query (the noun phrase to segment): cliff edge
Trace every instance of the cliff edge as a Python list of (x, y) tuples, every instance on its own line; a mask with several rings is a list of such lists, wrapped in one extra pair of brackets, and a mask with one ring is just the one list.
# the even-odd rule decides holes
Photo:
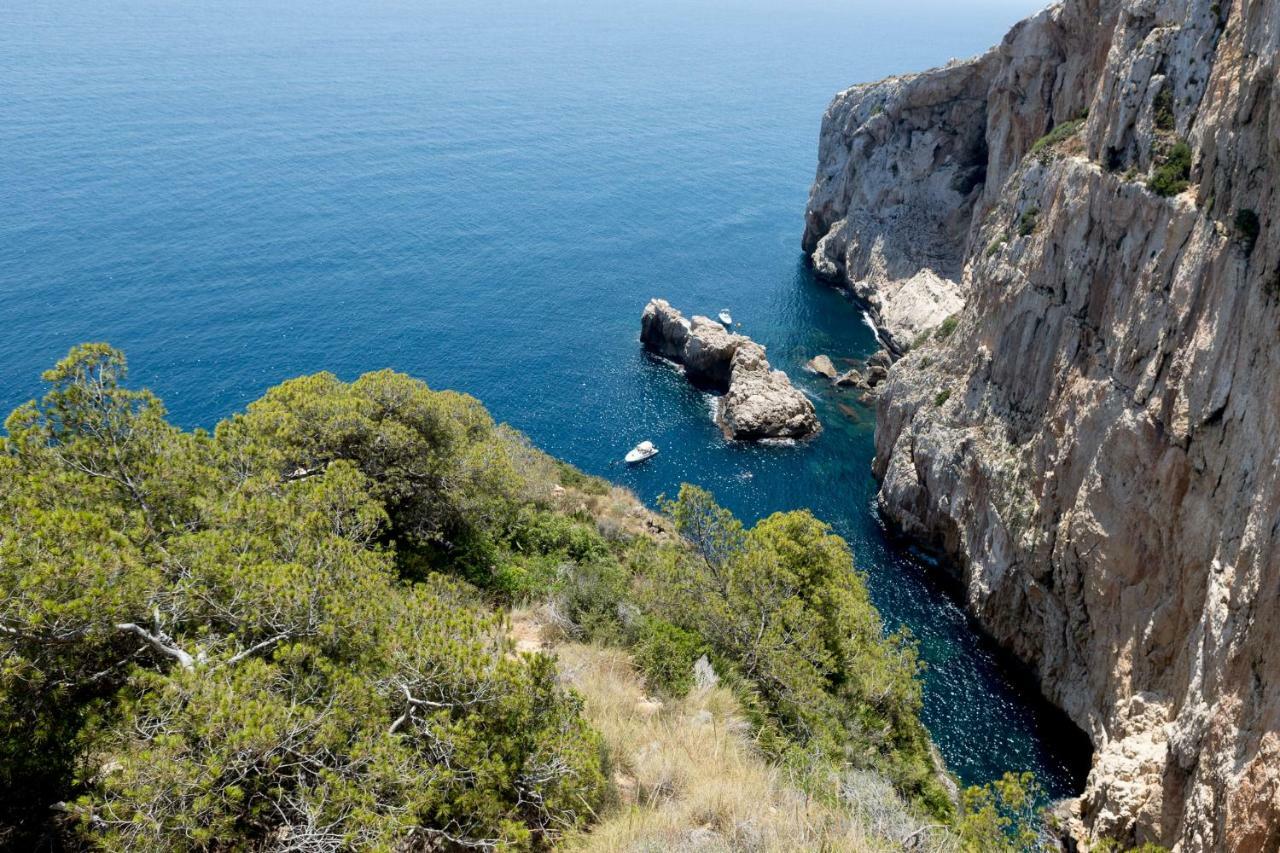
[[(809, 203), (804, 241), (819, 273), (845, 280), (872, 304), (887, 335), (907, 354), (894, 365), (878, 403), (876, 469), (883, 513), (906, 531), (952, 556), (972, 611), (998, 640), (1035, 670), (1041, 688), (1093, 738), (1095, 759), (1078, 812), (1088, 835), (1162, 844), (1179, 851), (1280, 849), (1280, 621), (1272, 617), (1280, 596), (1280, 239), (1275, 230), (1280, 169), (1280, 0), (1068, 0), (1017, 25), (999, 47), (974, 60), (846, 91), (824, 117), (818, 173)], [(935, 307), (896, 314), (898, 304)]]

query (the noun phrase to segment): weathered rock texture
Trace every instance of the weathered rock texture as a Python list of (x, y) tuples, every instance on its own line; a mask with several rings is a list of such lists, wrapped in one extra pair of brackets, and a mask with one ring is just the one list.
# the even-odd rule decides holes
[[(994, 636), (1034, 669), (1045, 693), (1091, 735), (1096, 752), (1080, 811), (1090, 832), (1132, 842), (1155, 841), (1180, 851), (1280, 849), (1280, 326), (1280, 84), (1280, 0), (1069, 0), (1016, 26), (1000, 47), (976, 60), (843, 93), (827, 114), (805, 238), (817, 262), (854, 281), (871, 280), (882, 301), (918, 266), (957, 280), (965, 301), (953, 331), (918, 348), (895, 364), (878, 403), (876, 467), (884, 512), (909, 532), (931, 540), (955, 558), (971, 608)], [(1147, 179), (1181, 138), (1193, 151), (1187, 190), (1168, 198), (1148, 190)], [(1087, 111), (1077, 130), (1033, 151), (1035, 140)]]
[(763, 347), (745, 336), (728, 332), (720, 323), (702, 316), (687, 320), (665, 300), (654, 299), (645, 307), (641, 323), (641, 341), (648, 349), (684, 366), (686, 376), (696, 383), (712, 387), (726, 393), (716, 413), (718, 421), (728, 437), (741, 440), (798, 439), (815, 435), (821, 428), (812, 402), (792, 384), (784, 372), (772, 370)]

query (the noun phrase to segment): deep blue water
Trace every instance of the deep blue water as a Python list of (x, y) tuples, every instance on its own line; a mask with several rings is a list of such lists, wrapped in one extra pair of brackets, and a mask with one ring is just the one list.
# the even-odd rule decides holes
[[(1085, 754), (1061, 721), (1025, 692), (918, 563), (887, 541), (872, 509), (872, 414), (797, 369), (812, 354), (865, 357), (875, 344), (855, 305), (810, 279), (798, 247), (821, 113), (834, 92), (854, 82), (934, 65), (984, 49), (1040, 0), (874, 2), (605, 0), (425, 1), (222, 0), (218, 2), (9, 0), (0, 5), (0, 404), (6, 410), (39, 392), (38, 374), (80, 340), (108, 340), (130, 355), (134, 379), (163, 395), (178, 423), (209, 426), (287, 377), (326, 368), (346, 378), (386, 365), (474, 395), (549, 451), (652, 499), (688, 480), (703, 485), (749, 521), (779, 509), (810, 507), (848, 538), (889, 626), (909, 625), (927, 662), (925, 719), (949, 765), (966, 784), (988, 781), (1006, 770), (1033, 770), (1055, 795), (1074, 792)], [(768, 346), (771, 360), (818, 397), (826, 432), (808, 446), (769, 449), (726, 444), (709, 419), (709, 400), (639, 350), (638, 314), (650, 296), (665, 296), (690, 314), (730, 306), (746, 332)], [(663, 451), (643, 469), (627, 470), (617, 460), (644, 437)]]

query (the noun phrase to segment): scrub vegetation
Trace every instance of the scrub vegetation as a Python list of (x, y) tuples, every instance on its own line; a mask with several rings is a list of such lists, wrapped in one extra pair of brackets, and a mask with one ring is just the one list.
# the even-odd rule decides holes
[[(662, 832), (693, 831), (717, 761), (740, 788), (717, 831), (726, 839), (761, 824), (762, 802), (809, 802), (793, 825), (770, 824), (777, 850), (820, 841), (842, 850), (883, 822), (937, 834), (945, 845), (974, 848), (1023, 830), (994, 819), (975, 826), (1004, 789), (952, 799), (920, 720), (919, 666), (909, 636), (886, 635), (845, 542), (806, 511), (779, 513), (747, 529), (703, 491), (686, 485), (656, 516), (622, 491), (553, 460), (492, 419), (477, 401), (386, 370), (346, 383), (324, 372), (286, 382), (210, 432), (175, 428), (155, 395), (125, 386), (125, 356), (102, 343), (79, 346), (45, 376), (49, 393), (10, 415), (0, 454), (0, 839), (3, 846), (168, 850), (542, 849), (609, 838), (611, 816), (642, 806)], [(639, 767), (635, 744), (653, 734), (617, 709), (635, 709), (641, 686), (682, 721), (658, 739), (660, 750), (715, 748), (715, 761), (688, 760), (667, 774)], [(566, 646), (562, 660), (521, 642), (508, 613), (535, 607)]]

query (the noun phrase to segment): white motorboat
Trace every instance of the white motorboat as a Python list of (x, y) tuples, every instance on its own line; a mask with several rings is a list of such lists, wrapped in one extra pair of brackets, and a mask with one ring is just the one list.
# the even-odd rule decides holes
[(730, 313), (729, 309), (725, 308), (720, 311), (718, 315), (718, 320), (727, 327), (732, 326), (734, 321)]
[(631, 464), (642, 462), (658, 454), (659, 451), (653, 443), (649, 441), (643, 441), (626, 454), (625, 459), (626, 463)]

